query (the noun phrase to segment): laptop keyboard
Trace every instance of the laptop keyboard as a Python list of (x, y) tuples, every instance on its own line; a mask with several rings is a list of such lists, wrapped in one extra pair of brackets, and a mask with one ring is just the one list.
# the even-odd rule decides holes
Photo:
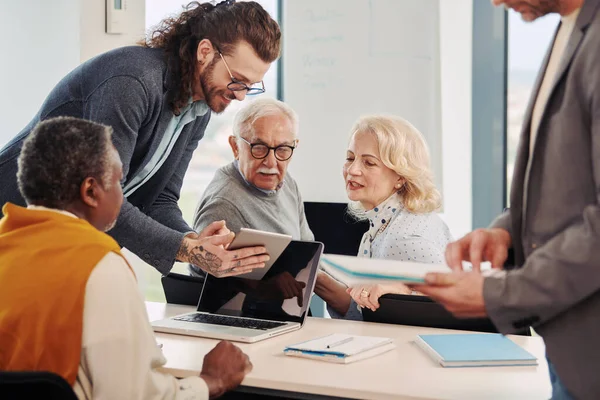
[(206, 323), (210, 324), (228, 326), (252, 329), (261, 330), (266, 330), (279, 327), (285, 325), (284, 323), (273, 322), (226, 316), (209, 314), (201, 314), (199, 313), (173, 318), (177, 320), (189, 322)]

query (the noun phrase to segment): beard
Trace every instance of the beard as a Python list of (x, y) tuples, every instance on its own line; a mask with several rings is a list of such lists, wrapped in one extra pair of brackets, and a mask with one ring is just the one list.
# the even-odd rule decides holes
[(537, 4), (533, 5), (528, 5), (527, 12), (521, 14), (522, 18), (527, 22), (531, 22), (539, 18), (551, 13), (558, 13), (560, 10), (560, 5), (558, 0), (539, 0)]
[(231, 91), (227, 89), (223, 90), (218, 88), (214, 83), (213, 78), (213, 72), (217, 60), (216, 58), (207, 65), (204, 71), (199, 74), (199, 82), (204, 94), (204, 100), (212, 111), (218, 114), (223, 113), (229, 104), (220, 99), (223, 97), (232, 100), (236, 99)]

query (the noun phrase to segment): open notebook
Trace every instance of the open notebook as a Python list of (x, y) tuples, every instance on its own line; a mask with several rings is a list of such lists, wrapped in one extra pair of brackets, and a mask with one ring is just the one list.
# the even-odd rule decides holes
[(332, 334), (327, 336), (289, 346), (284, 349), (285, 355), (315, 359), (323, 361), (346, 364), (378, 355), (395, 348), (392, 338), (363, 336), (342, 334)]
[(444, 367), (468, 367), (491, 366), (537, 366), (537, 358), (505, 336), (498, 334), (477, 333), (475, 334), (452, 334), (418, 335), (414, 342), (437, 362)]
[(443, 264), (431, 264), (384, 259), (375, 259), (360, 257), (338, 255), (328, 254), (324, 254), (321, 259), (320, 267), (326, 272), (336, 279), (350, 287), (366, 283), (388, 283), (394, 281), (408, 283), (424, 283), (424, 278), (427, 273), (432, 272), (443, 272), (447, 273), (451, 272), (450, 268)]

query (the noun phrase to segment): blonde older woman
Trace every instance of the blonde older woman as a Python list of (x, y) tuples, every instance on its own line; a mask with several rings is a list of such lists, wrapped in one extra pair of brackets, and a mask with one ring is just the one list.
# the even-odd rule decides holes
[[(423, 136), (413, 125), (399, 117), (375, 115), (360, 118), (354, 125), (343, 170), (347, 193), (350, 200), (349, 210), (356, 218), (369, 220), (370, 228), (363, 236), (359, 249), (358, 257), (380, 258), (427, 263), (443, 263), (445, 246), (452, 240), (447, 226), (435, 212), (441, 204), (440, 195), (434, 185), (429, 164), (429, 152)], [(378, 285), (367, 287), (347, 288), (323, 272), (318, 277), (315, 292), (327, 302), (330, 314), (336, 318), (362, 319), (362, 315), (356, 305), (374, 310), (379, 307), (378, 298), (387, 293), (411, 294), (411, 290), (403, 284)]]

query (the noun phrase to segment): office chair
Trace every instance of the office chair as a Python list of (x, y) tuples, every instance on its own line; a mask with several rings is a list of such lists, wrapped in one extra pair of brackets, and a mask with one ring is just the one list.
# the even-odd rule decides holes
[(314, 235), (316, 240), (325, 244), (324, 253), (356, 256), (363, 234), (368, 230), (369, 226), (367, 221), (355, 221), (347, 212), (347, 203), (304, 202), (305, 212), (308, 224)]
[(198, 305), (200, 295), (203, 287), (204, 277), (198, 277), (174, 273), (169, 273), (162, 277), (161, 280), (167, 303), (176, 304), (196, 306)]
[(0, 371), (0, 398), (7, 400), (18, 400), (32, 398), (50, 400), (78, 400), (72, 388), (65, 379), (55, 373), (42, 371), (20, 371), (16, 372), (12, 371)]
[(417, 326), (474, 331), (497, 333), (497, 329), (490, 320), (486, 318), (472, 319), (460, 319), (455, 317), (440, 304), (425, 296), (403, 295), (397, 295), (390, 294), (382, 296), (379, 300), (380, 308), (374, 312), (365, 308), (362, 309), (363, 319), (368, 322), (373, 322)]
[[(383, 296), (379, 299), (380, 308), (374, 312), (363, 307), (362, 312), (364, 321), (415, 326), (461, 330), (494, 333), (498, 333), (498, 330), (489, 318), (481, 318), (465, 319), (455, 317), (440, 304), (425, 296), (403, 295), (388, 294)], [(530, 328), (525, 328), (515, 333), (516, 335), (531, 336)]]

